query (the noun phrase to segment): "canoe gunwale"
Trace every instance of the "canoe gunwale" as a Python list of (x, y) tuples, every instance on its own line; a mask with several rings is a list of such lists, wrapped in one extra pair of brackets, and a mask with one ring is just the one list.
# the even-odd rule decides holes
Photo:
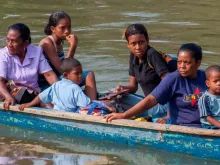
[[(20, 111), (17, 106), (10, 106), (9, 112), (10, 111), (21, 113), (24, 113), (41, 116), (66, 119), (71, 120), (72, 120), (95, 123), (108, 125), (119, 126), (127, 127), (138, 128), (149, 130), (161, 131), (166, 132), (171, 132), (187, 134), (194, 135), (205, 136), (220, 137), (220, 130), (212, 130), (200, 128), (195, 128), (183, 126), (173, 125), (164, 124), (160, 124), (148, 122), (143, 122), (132, 120), (122, 119), (118, 120), (114, 120), (110, 123), (107, 123), (105, 119), (103, 117), (99, 116), (84, 115), (70, 112), (63, 112), (52, 110), (40, 110), (32, 108), (25, 108), (24, 111)], [(0, 104), (0, 107), (1, 111), (7, 111), (3, 109), (3, 104)]]

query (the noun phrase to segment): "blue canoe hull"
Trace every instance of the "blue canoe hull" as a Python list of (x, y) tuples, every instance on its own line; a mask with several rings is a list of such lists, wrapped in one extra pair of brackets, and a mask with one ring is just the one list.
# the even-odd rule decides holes
[[(220, 160), (220, 131), (216, 131), (210, 130), (207, 135), (206, 133), (201, 135), (197, 134), (181, 132), (169, 131), (169, 125), (163, 126), (165, 125), (157, 124), (158, 128), (162, 127), (166, 129), (154, 129), (154, 125), (151, 123), (147, 123), (127, 120), (122, 121), (125, 125), (122, 124), (114, 124), (114, 122), (110, 124), (105, 123), (102, 118), (94, 116), (81, 115), (77, 114), (79, 118), (71, 119), (65, 117), (59, 118), (55, 116), (51, 116), (39, 114), (27, 113), (17, 111), (15, 106), (11, 111), (7, 111), (0, 109), (0, 123), (43, 131), (52, 132), (68, 135), (68, 136), (89, 138), (97, 140), (102, 140), (109, 141), (115, 143), (124, 145), (145, 147), (146, 146), (165, 150), (171, 152), (180, 153), (198, 157), (203, 158), (208, 158), (216, 160)], [(202, 129), (194, 128), (195, 132), (202, 132), (207, 130)], [(46, 110), (37, 108), (39, 109), (34, 111), (46, 112)], [(181, 129), (190, 129), (188, 128), (178, 126)], [(139, 126), (141, 125), (147, 125), (147, 128)], [(89, 120), (84, 120), (82, 119), (89, 117)], [(127, 126), (126, 121), (129, 123), (133, 122)], [(90, 120), (94, 117), (94, 121)], [(96, 122), (98, 118), (100, 122)], [(211, 136), (213, 132), (215, 135)]]

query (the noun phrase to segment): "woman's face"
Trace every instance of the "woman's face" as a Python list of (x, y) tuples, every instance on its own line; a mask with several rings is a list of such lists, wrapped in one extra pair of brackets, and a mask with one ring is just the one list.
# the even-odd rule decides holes
[(148, 46), (148, 42), (143, 34), (134, 34), (136, 35), (132, 35), (128, 37), (128, 40), (127, 45), (129, 49), (130, 49), (132, 53), (140, 59), (142, 59), (146, 51)]
[(8, 49), (9, 54), (13, 55), (17, 55), (19, 56), (24, 54), (25, 52), (25, 48), (27, 47), (29, 42), (27, 41), (24, 42), (20, 37), (20, 32), (19, 32), (15, 30), (9, 30), (7, 33), (6, 41), (6, 45)]
[(53, 33), (54, 34), (55, 34), (57, 38), (64, 40), (66, 39), (66, 37), (70, 35), (71, 31), (71, 21), (66, 17), (64, 18), (59, 20), (59, 21), (55, 27), (51, 26), (51, 30)]
[(196, 62), (195, 60), (196, 59), (191, 56), (189, 51), (180, 51), (178, 55), (178, 59), (177, 64), (178, 70), (181, 75), (181, 76), (185, 77), (194, 78), (196, 77), (197, 71), (201, 63), (201, 61), (200, 60)]

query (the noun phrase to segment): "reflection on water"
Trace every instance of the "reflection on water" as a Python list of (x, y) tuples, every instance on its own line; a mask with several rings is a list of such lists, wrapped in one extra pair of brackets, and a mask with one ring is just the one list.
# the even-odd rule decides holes
[(60, 152), (59, 149), (54, 148), (55, 144), (51, 143), (47, 143), (41, 142), (43, 144), (37, 144), (40, 142), (30, 140), (18, 139), (13, 139), (10, 137), (4, 138), (6, 137), (1, 137), (0, 140), (0, 164), (3, 165), (9, 164), (26, 165), (32, 164), (37, 165), (48, 165), (52, 164), (57, 165), (83, 165), (106, 164), (114, 164), (115, 160), (112, 160), (106, 156), (102, 155), (87, 154), (85, 153), (70, 152), (64, 151), (66, 152)]
[(192, 165), (204, 165), (209, 164), (216, 165), (220, 163), (214, 161), (203, 159), (199, 159), (188, 156), (166, 152), (160, 150), (156, 150), (148, 148), (141, 148), (129, 147), (122, 145), (118, 145), (111, 143), (103, 141), (94, 141), (90, 139), (80, 138), (75, 138), (57, 134), (41, 132), (4, 125), (0, 125), (0, 144), (1, 148), (0, 153), (2, 160), (7, 161), (17, 162), (21, 164), (29, 164), (35, 162), (41, 162), (45, 164), (54, 164), (58, 165), (58, 162), (65, 164), (84, 165), (98, 164), (137, 165)]

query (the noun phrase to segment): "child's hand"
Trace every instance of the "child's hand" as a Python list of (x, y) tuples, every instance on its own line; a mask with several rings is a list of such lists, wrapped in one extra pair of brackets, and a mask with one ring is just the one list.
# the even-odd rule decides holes
[(155, 123), (166, 124), (167, 118), (158, 118), (156, 121), (157, 122)]
[(76, 35), (72, 34), (70, 34), (70, 35), (66, 37), (66, 39), (70, 44), (70, 46), (72, 46), (76, 47), (78, 43), (78, 39)]
[(24, 103), (26, 104), (22, 104), (19, 106), (19, 110), (21, 111), (25, 110), (23, 109), (26, 108), (31, 107), (27, 104), (29, 103)]

